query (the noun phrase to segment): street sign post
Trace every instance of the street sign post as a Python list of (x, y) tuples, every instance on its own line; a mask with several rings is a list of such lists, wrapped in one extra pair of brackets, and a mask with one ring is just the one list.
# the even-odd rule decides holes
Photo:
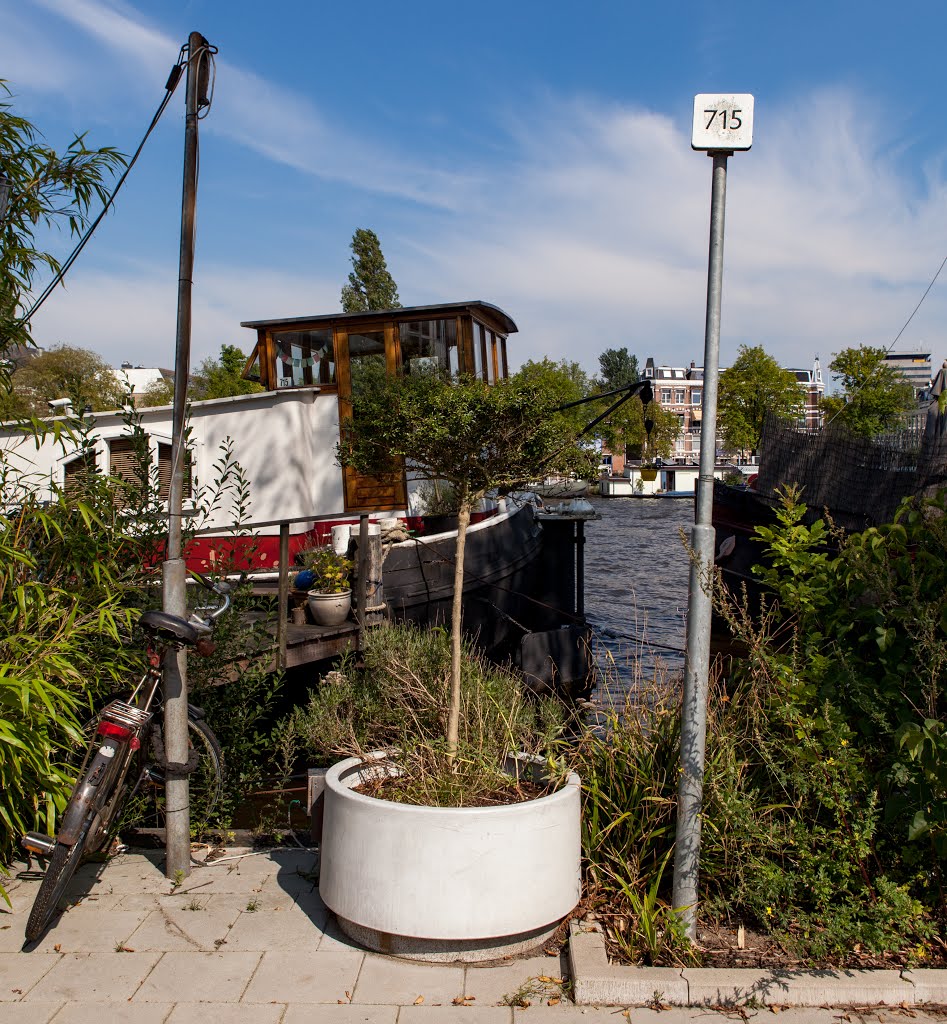
[(754, 97), (749, 94), (699, 94), (695, 97), (694, 106), (692, 140), (691, 145), (694, 150), (713, 152), (732, 152), (749, 150), (752, 144)]
[(697, 506), (692, 532), (683, 701), (682, 708), (677, 822), (672, 900), (674, 908), (681, 914), (689, 938), (696, 939), (701, 816), (706, 735), (715, 534), (711, 519), (716, 455), (716, 434), (727, 158), (735, 151), (748, 150), (752, 144), (753, 96), (746, 94), (721, 95), (701, 94), (695, 97), (692, 148), (707, 152), (713, 159), (702, 407), (702, 418)]

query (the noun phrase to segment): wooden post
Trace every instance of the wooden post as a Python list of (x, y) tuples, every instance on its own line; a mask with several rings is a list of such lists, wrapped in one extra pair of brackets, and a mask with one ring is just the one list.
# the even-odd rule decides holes
[(383, 563), (382, 542), (380, 533), (368, 536), (365, 593), (365, 613), (363, 617), (363, 625), (376, 625), (384, 620), (386, 612), (384, 600), (383, 579)]
[(365, 613), (367, 590), (368, 556), (368, 536), (369, 518), (368, 514), (361, 514), (360, 519), (357, 554), (356, 611), (357, 620), (363, 628), (367, 624)]
[(286, 666), (287, 648), (287, 622), (289, 599), (289, 524), (285, 522), (280, 524), (279, 533), (279, 563), (278, 596), (277, 634), (278, 650), (278, 665), (281, 671)]

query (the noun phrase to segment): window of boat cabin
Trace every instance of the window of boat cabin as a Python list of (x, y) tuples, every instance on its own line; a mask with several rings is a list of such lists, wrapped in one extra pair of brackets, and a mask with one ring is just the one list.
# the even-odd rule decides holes
[(496, 337), (493, 331), (485, 331), (485, 346), (484, 351), (486, 374), (487, 381), (492, 384), (496, 381), (498, 365), (497, 360)]
[(456, 374), (459, 368), (457, 340), (457, 318), (435, 320), (402, 322), (399, 326), (402, 369), (406, 374), (414, 374), (429, 369), (436, 369)]
[(67, 496), (72, 496), (81, 490), (92, 478), (96, 471), (96, 461), (94, 452), (88, 451), (78, 457), (67, 461), (64, 465), (64, 491)]
[[(142, 448), (142, 442), (132, 438), (123, 437), (113, 439), (108, 442), (109, 454), (109, 475), (120, 480), (130, 488), (138, 489), (143, 487), (143, 476), (149, 476), (152, 465), (153, 454), (149, 448)], [(157, 471), (158, 497), (163, 500), (167, 500), (169, 496), (172, 471), (172, 445), (160, 441), (157, 445)], [(183, 497), (188, 498), (192, 496), (192, 455), (189, 449), (185, 449), (185, 460), (183, 490)], [(143, 442), (147, 447), (147, 438)]]
[(300, 387), (310, 385), (335, 385), (335, 370), (332, 329), (308, 329), (273, 333), (273, 339), (276, 356), (276, 384), (278, 388)]
[(485, 350), (484, 327), (475, 320), (472, 323), (472, 343), (474, 362), (474, 375), (478, 380), (484, 377)]
[(472, 320), (472, 337), (474, 360), (474, 376), (493, 384), (500, 375), (505, 376), (505, 350), (502, 337), (498, 338), (494, 333), (475, 320)]

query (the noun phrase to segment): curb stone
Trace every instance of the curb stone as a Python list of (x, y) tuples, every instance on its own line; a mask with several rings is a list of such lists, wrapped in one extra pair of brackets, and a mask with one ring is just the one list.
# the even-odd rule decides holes
[(603, 935), (595, 926), (574, 921), (570, 925), (569, 957), (575, 1002), (579, 1005), (648, 1005), (656, 1002), (678, 1006), (725, 1006), (754, 1005), (803, 1006), (891, 1005), (906, 1006), (947, 1003), (947, 969), (877, 970), (760, 970), (741, 968), (665, 968), (620, 966), (609, 963)]

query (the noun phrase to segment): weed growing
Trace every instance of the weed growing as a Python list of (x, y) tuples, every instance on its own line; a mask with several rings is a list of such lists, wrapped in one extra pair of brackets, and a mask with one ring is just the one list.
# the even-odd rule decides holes
[[(715, 604), (746, 653), (727, 678), (711, 680), (702, 825), (700, 923), (737, 922), (770, 936), (791, 962), (819, 964), (933, 964), (947, 956), (944, 884), (947, 802), (943, 673), (947, 666), (947, 622), (943, 566), (947, 547), (946, 496), (906, 506), (893, 525), (842, 540), (838, 554), (830, 554), (825, 525), (803, 526), (799, 495), (787, 493), (775, 528), (762, 530), (758, 574), (770, 591), (760, 614), (750, 614), (745, 599), (717, 590)], [(584, 839), (591, 901), (598, 907), (612, 951), (633, 962), (680, 963), (701, 950), (687, 946), (670, 905), (667, 867), (674, 841), (680, 714), (679, 690), (658, 679), (604, 714), (581, 740), (578, 762), (585, 790)]]

